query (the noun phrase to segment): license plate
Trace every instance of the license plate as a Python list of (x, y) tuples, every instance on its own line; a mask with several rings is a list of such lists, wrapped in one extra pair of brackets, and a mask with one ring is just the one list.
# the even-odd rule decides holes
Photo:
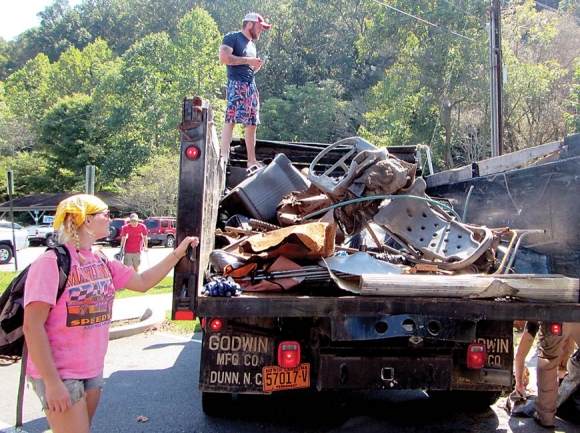
[(310, 385), (310, 364), (301, 364), (295, 368), (289, 369), (273, 366), (269, 366), (263, 367), (263, 388), (264, 392), (268, 392), (302, 388), (308, 388)]

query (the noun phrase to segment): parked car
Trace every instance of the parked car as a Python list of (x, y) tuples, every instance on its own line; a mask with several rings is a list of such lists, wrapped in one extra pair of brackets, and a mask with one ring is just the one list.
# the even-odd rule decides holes
[(144, 224), (148, 231), (148, 246), (162, 245), (168, 248), (175, 248), (176, 230), (176, 217), (152, 217), (144, 220)]
[(0, 228), (10, 229), (13, 227), (19, 230), (23, 228), (22, 226), (16, 223), (12, 223), (9, 221), (0, 221)]
[(0, 221), (0, 264), (8, 264), (14, 255), (14, 252), (26, 248), (28, 244), (28, 231), (14, 222), (14, 232), (12, 229), (13, 225), (9, 222)]
[[(105, 238), (97, 241), (102, 242), (109, 243), (111, 247), (116, 247), (120, 246), (121, 240), (121, 230), (124, 225), (129, 223), (129, 217), (125, 218), (115, 218), (110, 221), (109, 226), (109, 235)], [(141, 223), (143, 223), (142, 219), (137, 220)]]
[(109, 235), (103, 240), (108, 243), (109, 243), (111, 247), (117, 247), (120, 245), (121, 237), (121, 230), (124, 225), (129, 222), (129, 218), (115, 218), (110, 221), (109, 226)]
[(57, 242), (53, 226), (49, 224), (42, 224), (40, 225), (28, 226), (26, 228), (28, 232), (28, 238), (29, 246), (33, 247), (43, 245), (51, 247), (55, 246)]

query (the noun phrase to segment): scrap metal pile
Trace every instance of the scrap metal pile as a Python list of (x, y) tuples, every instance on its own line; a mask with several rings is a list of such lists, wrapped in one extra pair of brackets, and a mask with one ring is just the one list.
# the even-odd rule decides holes
[[(226, 194), (221, 202), (220, 215), (224, 223), (216, 232), (216, 245), (224, 246), (213, 251), (210, 258), (214, 280), (230, 277), (245, 291), (281, 291), (306, 283), (334, 281), (335, 287), (361, 294), (361, 276), (368, 275), (389, 277), (405, 274), (428, 275), (453, 275), (507, 273), (517, 247), (518, 232), (506, 228), (496, 229), (462, 223), (456, 213), (444, 204), (431, 199), (425, 193), (425, 181), (415, 175), (417, 166), (389, 154), (388, 148), (378, 148), (361, 138), (353, 137), (338, 142), (325, 149), (313, 160), (308, 170), (298, 171), (284, 154), (278, 154), (270, 164), (250, 176)], [(498, 250), (502, 236), (510, 241), (502, 260), (498, 260)], [(328, 154), (338, 148), (343, 151), (339, 160), (324, 164)]]

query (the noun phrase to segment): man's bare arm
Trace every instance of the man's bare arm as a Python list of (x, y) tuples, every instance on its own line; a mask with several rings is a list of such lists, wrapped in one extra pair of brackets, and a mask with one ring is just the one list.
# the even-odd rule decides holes
[(258, 58), (250, 57), (245, 57), (237, 56), (233, 55), (233, 48), (223, 44), (220, 46), (219, 57), (219, 61), (227, 65), (249, 65), (259, 69), (263, 65), (264, 61)]

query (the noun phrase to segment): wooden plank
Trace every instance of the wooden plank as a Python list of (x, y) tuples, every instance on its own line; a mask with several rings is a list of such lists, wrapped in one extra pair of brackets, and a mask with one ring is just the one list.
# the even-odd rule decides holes
[(503, 275), (493, 276), (489, 275), (481, 276), (451, 276), (419, 275), (393, 276), (377, 274), (363, 274), (360, 279), (361, 296), (411, 296), (435, 298), (493, 298), (509, 296), (530, 300), (565, 303), (577, 303), (579, 299), (579, 279), (550, 275)]
[(460, 167), (431, 175), (424, 177), (428, 188), (438, 187), (437, 186), (450, 184), (464, 181), (472, 178), (472, 169), (471, 165), (468, 166)]
[[(562, 142), (556, 141), (504, 155), (477, 162), (477, 171), (480, 177), (512, 170), (536, 159), (561, 150)], [(471, 179), (473, 178), (473, 169), (472, 165), (465, 166), (448, 170), (425, 177), (427, 188), (433, 188), (438, 186), (456, 183)]]
[(550, 154), (551, 153), (560, 151), (562, 143), (559, 141), (549, 143), (496, 157), (477, 162), (479, 176), (486, 176), (511, 170), (519, 167), (536, 159)]

